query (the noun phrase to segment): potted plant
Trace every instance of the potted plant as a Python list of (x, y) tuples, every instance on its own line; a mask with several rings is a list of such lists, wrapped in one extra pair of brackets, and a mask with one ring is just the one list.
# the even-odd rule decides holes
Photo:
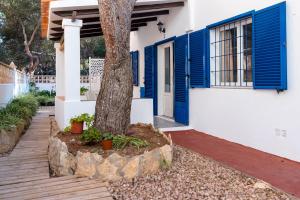
[(111, 150), (112, 148), (113, 134), (109, 133), (104, 133), (102, 137), (103, 137), (102, 144), (102, 149), (105, 150)]
[(84, 123), (84, 119), (83, 115), (79, 115), (81, 116), (77, 116), (70, 119), (70, 121), (71, 127), (70, 132), (74, 134), (82, 134), (83, 130)]

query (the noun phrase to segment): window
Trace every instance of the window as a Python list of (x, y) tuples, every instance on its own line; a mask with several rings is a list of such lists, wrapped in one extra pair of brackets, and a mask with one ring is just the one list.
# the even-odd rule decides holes
[(165, 91), (166, 93), (170, 93), (171, 91), (171, 77), (170, 62), (170, 47), (168, 47), (164, 49), (165, 51)]
[(211, 86), (216, 87), (252, 87), (252, 22), (252, 18), (248, 18), (239, 20), (210, 29), (210, 74)]

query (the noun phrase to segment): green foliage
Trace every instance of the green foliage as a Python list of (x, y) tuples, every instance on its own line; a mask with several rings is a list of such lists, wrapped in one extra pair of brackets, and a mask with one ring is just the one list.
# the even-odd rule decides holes
[(21, 122), (22, 119), (21, 118), (16, 116), (11, 113), (6, 111), (6, 109), (1, 109), (0, 112), (0, 130), (2, 129), (7, 130), (11, 129), (11, 128), (16, 126), (17, 124)]
[(64, 130), (64, 133), (70, 132), (71, 130), (71, 126), (67, 126)]
[(88, 90), (87, 88), (83, 87), (81, 87), (80, 90), (80, 95), (85, 95)]
[(100, 131), (97, 129), (93, 127), (91, 127), (86, 130), (85, 129), (83, 133), (80, 138), (80, 139), (85, 142), (91, 144), (91, 143), (95, 143), (100, 142), (102, 138), (101, 135)]
[(109, 133), (104, 133), (103, 136), (103, 140), (113, 140), (113, 136), (114, 138), (113, 134)]
[(4, 108), (0, 110), (0, 129), (9, 129), (15, 126), (23, 120), (27, 120), (33, 116), (36, 112), (38, 108), (38, 103), (36, 99), (31, 95), (26, 95), (14, 99)]
[(25, 107), (29, 109), (29, 111), (30, 109), (33, 115), (36, 114), (38, 107), (38, 102), (34, 96), (30, 95), (24, 95), (26, 96), (22, 96), (17, 98), (13, 100), (12, 100), (11, 104), (19, 105), (21, 107)]
[(131, 137), (123, 135), (117, 135), (113, 137), (113, 144), (114, 148), (119, 149), (123, 149), (127, 146), (129, 145), (134, 147), (138, 149), (140, 148), (149, 146), (149, 143), (146, 141), (135, 137)]
[(91, 127), (94, 120), (94, 116), (92, 115), (87, 114), (89, 113), (85, 113), (83, 114), (82, 114), (78, 116), (76, 116), (70, 119), (70, 123), (77, 122), (77, 123), (86, 122), (87, 128), (90, 128)]
[(21, 105), (14, 103), (12, 103), (8, 105), (7, 104), (6, 111), (7, 112), (16, 117), (27, 120), (28, 119), (32, 117), (33, 115), (33, 113), (29, 108), (20, 106)]

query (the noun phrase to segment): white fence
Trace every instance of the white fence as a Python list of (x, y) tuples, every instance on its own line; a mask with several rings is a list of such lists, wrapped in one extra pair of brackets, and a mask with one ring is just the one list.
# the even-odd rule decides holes
[(16, 96), (26, 93), (29, 91), (29, 77), (26, 75), (27, 74), (16, 69), (16, 66), (12, 63), (9, 65), (0, 62), (0, 107), (2, 107), (6, 105), (10, 100)]

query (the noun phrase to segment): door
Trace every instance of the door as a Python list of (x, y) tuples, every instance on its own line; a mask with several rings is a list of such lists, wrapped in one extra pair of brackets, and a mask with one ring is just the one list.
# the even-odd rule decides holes
[(182, 124), (189, 125), (189, 83), (188, 60), (188, 35), (186, 34), (184, 35), (176, 38), (175, 41), (175, 50), (174, 48), (175, 56), (175, 68), (174, 66), (175, 74), (175, 79), (174, 77), (175, 83), (175, 93), (174, 91), (175, 99), (175, 111), (174, 113), (175, 117), (175, 121)]
[(173, 118), (173, 107), (174, 96), (173, 77), (173, 51), (172, 44), (168, 44), (168, 45), (164, 47), (164, 64), (163, 89), (163, 115), (168, 117)]

